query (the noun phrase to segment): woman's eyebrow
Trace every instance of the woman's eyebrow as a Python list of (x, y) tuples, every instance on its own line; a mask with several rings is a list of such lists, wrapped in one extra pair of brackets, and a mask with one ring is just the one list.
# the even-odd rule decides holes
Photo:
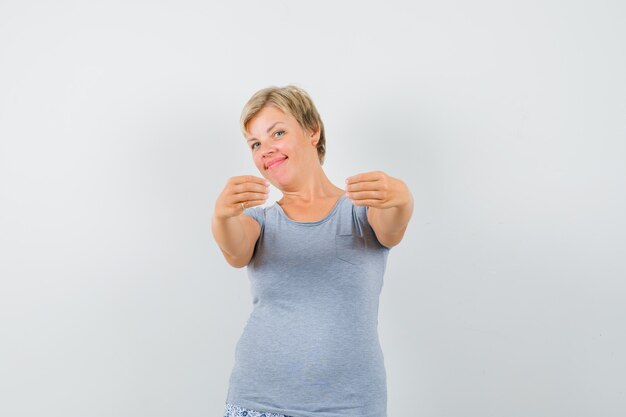
[[(273, 124), (267, 129), (267, 133), (269, 133), (274, 127), (275, 126), (280, 123), (285, 123), (281, 121), (278, 121)], [(254, 140), (258, 140), (255, 138), (251, 138), (247, 140), (248, 142)]]

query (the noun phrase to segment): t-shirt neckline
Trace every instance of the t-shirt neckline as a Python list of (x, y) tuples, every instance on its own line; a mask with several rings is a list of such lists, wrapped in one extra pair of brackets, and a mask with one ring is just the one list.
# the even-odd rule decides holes
[(330, 219), (338, 209), (341, 202), (346, 198), (345, 193), (339, 197), (332, 210), (323, 218), (317, 221), (311, 222), (301, 222), (294, 220), (287, 216), (280, 204), (276, 200), (274, 204), (283, 218), (290, 222), (298, 225), (309, 226), (317, 225), (322, 223)]

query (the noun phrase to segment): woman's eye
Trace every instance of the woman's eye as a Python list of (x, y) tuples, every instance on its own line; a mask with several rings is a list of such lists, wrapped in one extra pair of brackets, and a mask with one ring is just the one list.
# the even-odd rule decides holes
[(276, 137), (283, 136), (281, 135), (285, 133), (286, 132), (281, 130), (274, 133), (276, 134), (274, 134), (275, 136), (278, 135), (280, 135)]
[(253, 150), (255, 149), (255, 145), (258, 145), (259, 143), (260, 142), (256, 142), (251, 145), (251, 149)]

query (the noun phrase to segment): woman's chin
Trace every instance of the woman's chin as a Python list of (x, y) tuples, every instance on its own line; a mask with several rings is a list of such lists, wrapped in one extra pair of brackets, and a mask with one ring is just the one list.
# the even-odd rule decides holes
[(282, 190), (287, 184), (288, 183), (280, 180), (273, 179), (275, 180), (271, 181), (272, 185), (274, 185), (277, 189)]

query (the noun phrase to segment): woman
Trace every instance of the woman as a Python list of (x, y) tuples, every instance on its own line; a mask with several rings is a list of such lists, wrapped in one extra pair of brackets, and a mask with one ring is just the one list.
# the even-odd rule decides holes
[[(379, 171), (358, 174), (347, 179), (345, 190), (332, 184), (322, 169), (326, 150), (324, 125), (309, 95), (297, 86), (265, 88), (254, 94), (242, 110), (241, 127), (256, 166), (263, 178), (248, 175), (231, 177), (216, 201), (212, 222), (213, 235), (227, 262), (237, 269), (246, 265), (251, 285), (253, 310), (238, 342), (226, 400), (225, 416), (282, 417), (385, 417), (387, 401), (386, 374), (377, 331), (379, 299), (388, 252), (401, 241), (413, 211), (413, 197), (404, 182)], [(267, 201), (270, 182), (282, 192), (282, 199), (268, 207), (258, 207)]]

